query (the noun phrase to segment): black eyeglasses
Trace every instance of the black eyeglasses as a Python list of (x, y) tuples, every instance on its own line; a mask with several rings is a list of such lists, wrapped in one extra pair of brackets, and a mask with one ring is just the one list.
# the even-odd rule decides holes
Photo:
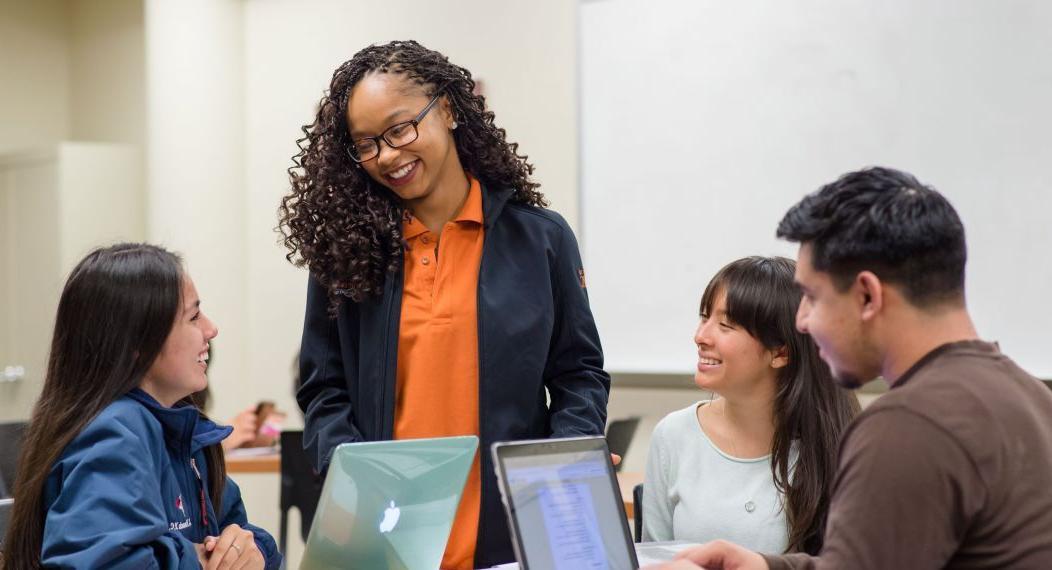
[(391, 148), (397, 148), (405, 146), (417, 140), (419, 135), (417, 127), (442, 95), (442, 89), (436, 94), (425, 107), (414, 119), (393, 125), (378, 136), (368, 137), (363, 137), (352, 142), (347, 154), (357, 163), (362, 163), (373, 159), (379, 156), (380, 150), (379, 144), (381, 139)]

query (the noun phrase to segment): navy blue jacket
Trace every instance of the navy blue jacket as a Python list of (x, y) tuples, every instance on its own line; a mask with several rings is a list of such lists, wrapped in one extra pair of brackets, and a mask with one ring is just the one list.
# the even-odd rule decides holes
[[(42, 491), (46, 515), (42, 551), (42, 566), (66, 568), (200, 568), (193, 543), (202, 543), (206, 536), (218, 536), (222, 528), (234, 523), (252, 532), (269, 568), (279, 568), (282, 558), (272, 537), (265, 531), (248, 524), (239, 489), (228, 477), (220, 510), (214, 509), (207, 488), (208, 476), (204, 448), (220, 442), (233, 430), (202, 419), (196, 408), (189, 406), (166, 408), (138, 388), (106, 407), (66, 448), (51, 469)], [(202, 524), (202, 499), (207, 508), (207, 525)]]
[[(478, 281), (477, 306), (479, 354), (480, 451), (482, 480), (480, 517), (475, 561), (478, 568), (514, 560), (506, 517), (503, 511), (489, 450), (492, 443), (509, 440), (603, 434), (610, 380), (603, 368), (602, 350), (588, 301), (577, 241), (563, 218), (550, 210), (508, 202), (511, 189), (492, 191), (483, 190), (484, 242)], [(304, 446), (319, 470), (325, 470), (335, 447), (340, 443), (393, 439), (397, 357), (403, 276), (401, 269), (387, 276), (381, 298), (359, 303), (344, 300), (335, 319), (327, 317), (327, 292), (313, 277), (309, 284), (300, 364), (303, 383), (297, 398), (305, 414)], [(546, 405), (546, 388), (551, 398)]]

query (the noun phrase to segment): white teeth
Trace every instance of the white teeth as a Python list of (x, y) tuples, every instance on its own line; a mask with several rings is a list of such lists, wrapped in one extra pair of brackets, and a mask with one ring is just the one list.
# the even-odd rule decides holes
[(414, 161), (391, 173), (387, 175), (393, 179), (399, 179), (407, 175), (412, 169), (415, 162)]
[(701, 364), (712, 365), (717, 365), (721, 364), (722, 361), (714, 359), (702, 357), (698, 359)]
[(208, 355), (209, 354), (205, 353), (201, 355), (200, 355), (198, 359), (199, 364), (200, 363), (207, 362), (208, 360)]

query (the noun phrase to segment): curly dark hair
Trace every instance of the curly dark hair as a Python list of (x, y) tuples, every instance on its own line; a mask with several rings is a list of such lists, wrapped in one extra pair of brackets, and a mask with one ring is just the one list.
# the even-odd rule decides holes
[(366, 47), (335, 70), (328, 90), (321, 99), (314, 123), (302, 127), (305, 136), (297, 141), (300, 152), (293, 157), (294, 166), (288, 168), (292, 189), (281, 201), (278, 227), (290, 252), (285, 257), (298, 267), (306, 266), (318, 281), (329, 290), (330, 312), (334, 314), (344, 295), (357, 302), (380, 295), (386, 274), (398, 269), (406, 243), (401, 232), (405, 207), (396, 196), (355, 165), (347, 151), (351, 142), (345, 118), (350, 91), (366, 76), (373, 73), (395, 73), (422, 87), (429, 97), (442, 91), (459, 126), (452, 134), (463, 167), (486, 188), (513, 188), (512, 202), (543, 207), (548, 203), (530, 177), (534, 167), (517, 151), (518, 145), (507, 141), (505, 130), (494, 125), (494, 113), (486, 108), (484, 97), (474, 93), (475, 83), (469, 71), (450, 62), (447, 57), (414, 41), (398, 41)]

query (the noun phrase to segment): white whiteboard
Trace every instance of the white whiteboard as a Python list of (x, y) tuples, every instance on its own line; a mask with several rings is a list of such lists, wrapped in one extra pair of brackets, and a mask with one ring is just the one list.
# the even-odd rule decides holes
[(580, 3), (582, 237), (591, 301), (611, 372), (687, 373), (694, 368), (692, 337), (700, 296), (707, 281), (726, 262), (750, 254), (795, 256), (795, 246), (774, 239), (776, 225), (791, 204), (844, 172), (869, 165), (886, 165), (910, 171), (948, 196), (964, 220), (969, 247), (966, 297), (982, 337), (1000, 341), (1002, 350), (1035, 375), (1052, 379), (1052, 25), (1052, 1), (839, 0), (835, 1), (595, 0)]

